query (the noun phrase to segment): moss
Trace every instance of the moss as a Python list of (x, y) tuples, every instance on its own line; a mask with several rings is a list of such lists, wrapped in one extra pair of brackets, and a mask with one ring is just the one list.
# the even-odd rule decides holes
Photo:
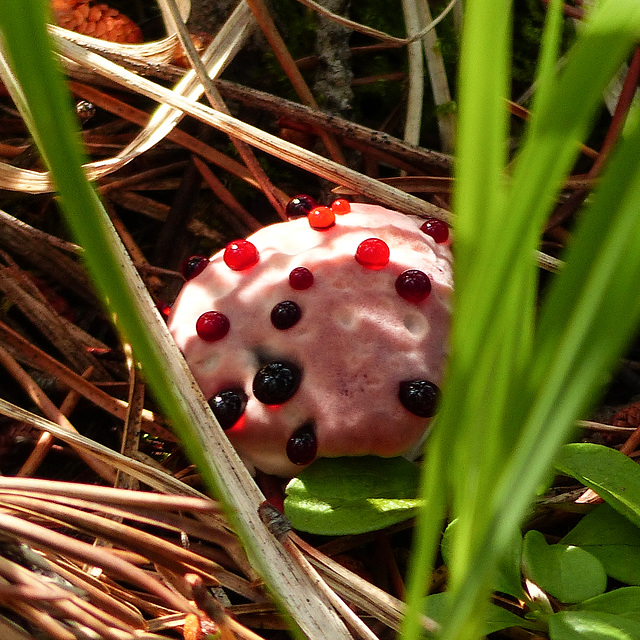
[[(512, 95), (517, 98), (534, 82), (546, 12), (544, 5), (538, 0), (516, 0), (514, 8), (512, 75)], [(573, 32), (570, 22), (565, 21), (561, 50), (566, 52), (572, 40)]]

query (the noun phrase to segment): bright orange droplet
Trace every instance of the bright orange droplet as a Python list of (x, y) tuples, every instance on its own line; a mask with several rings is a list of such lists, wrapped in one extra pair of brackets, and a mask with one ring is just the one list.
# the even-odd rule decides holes
[(351, 210), (350, 202), (343, 198), (338, 198), (331, 203), (330, 207), (333, 212), (337, 214), (342, 215), (350, 212)]
[(335, 214), (329, 207), (323, 206), (318, 206), (311, 210), (308, 215), (308, 220), (311, 227), (317, 230), (324, 230), (329, 228), (335, 224)]

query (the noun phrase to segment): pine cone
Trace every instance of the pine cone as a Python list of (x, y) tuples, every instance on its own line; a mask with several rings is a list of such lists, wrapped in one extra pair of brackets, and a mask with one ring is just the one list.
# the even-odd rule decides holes
[(59, 26), (81, 34), (113, 42), (128, 44), (139, 43), (143, 41), (142, 32), (136, 23), (126, 16), (104, 4), (97, 4), (87, 0), (51, 0), (54, 19)]
[(614, 416), (611, 422), (614, 426), (629, 427), (636, 427), (640, 426), (640, 400), (627, 406), (618, 411)]

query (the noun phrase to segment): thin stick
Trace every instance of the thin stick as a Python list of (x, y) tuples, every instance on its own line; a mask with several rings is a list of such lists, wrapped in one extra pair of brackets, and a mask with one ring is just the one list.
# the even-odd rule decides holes
[[(280, 64), (291, 82), (296, 92), (304, 104), (318, 111), (319, 106), (291, 55), (265, 5), (262, 0), (246, 0)], [(319, 134), (332, 159), (339, 164), (345, 164), (344, 155), (334, 138), (326, 132), (321, 130)]]
[[(31, 476), (38, 468), (54, 444), (55, 440), (49, 432), (44, 432), (41, 435), (34, 449), (26, 460), (16, 474), (17, 477)], [(70, 390), (64, 399), (60, 407), (61, 414), (68, 417), (75, 407), (79, 399), (79, 395), (75, 390)], [(88, 379), (93, 371), (93, 367), (89, 367), (82, 375), (83, 378)]]
[[(173, 18), (179, 38), (186, 54), (197, 76), (212, 107), (226, 114), (230, 113), (227, 107), (208, 74), (203, 62), (196, 50), (190, 35), (176, 5), (175, 0), (159, 0), (161, 7), (165, 8)], [(279, 201), (278, 194), (266, 173), (257, 160), (250, 146), (240, 139), (231, 136), (232, 142), (248, 168), (260, 185), (265, 195), (281, 218), (286, 220), (285, 207), (286, 202)], [(235, 11), (247, 10), (242, 2)]]
[(193, 159), (194, 164), (209, 187), (212, 191), (236, 216), (250, 231), (255, 231), (263, 226), (237, 201), (233, 195), (214, 174), (205, 162), (195, 155)]
[(175, 593), (153, 578), (144, 571), (125, 561), (105, 549), (97, 549), (90, 544), (71, 538), (51, 529), (43, 527), (33, 522), (27, 522), (17, 517), (0, 512), (0, 527), (7, 535), (13, 535), (37, 548), (51, 550), (84, 562), (90, 562), (119, 577), (128, 580), (156, 596), (178, 611), (193, 612), (193, 607), (185, 598)]
[(352, 141), (358, 142), (396, 156), (403, 161), (422, 167), (429, 171), (436, 171), (449, 174), (453, 161), (452, 157), (446, 154), (407, 144), (403, 141), (384, 132), (366, 127), (334, 115), (314, 110), (304, 105), (289, 101), (274, 95), (221, 79), (215, 82), (222, 94), (246, 105), (273, 112), (314, 128), (325, 128), (339, 136), (345, 145)]
[[(422, 44), (418, 39), (407, 45), (409, 76), (409, 87), (408, 91), (404, 135), (404, 142), (415, 145), (419, 143), (422, 118), (422, 110), (424, 91), (424, 70)], [(408, 36), (412, 36), (420, 30), (420, 19), (416, 0), (402, 0), (402, 5), (406, 28)]]
[[(23, 388), (32, 400), (41, 410), (45, 415), (62, 428), (68, 431), (77, 433), (76, 429), (28, 374), (4, 348), (0, 345), (0, 362), (12, 376)], [(115, 482), (115, 473), (113, 468), (81, 448), (74, 447), (79, 456), (103, 479), (110, 483)]]
[[(451, 97), (441, 49), (438, 45), (438, 38), (434, 28), (423, 35), (422, 42), (435, 106), (442, 148), (446, 153), (452, 153), (454, 148), (455, 120), (453, 111), (441, 108), (451, 103)], [(417, 6), (420, 17), (420, 24), (432, 23), (432, 19), (428, 0), (417, 0)]]
[(456, 4), (457, 0), (451, 0), (438, 17), (418, 32), (406, 38), (399, 38), (378, 30), (361, 24), (329, 11), (317, 2), (313, 0), (297, 0), (297, 1), (332, 20), (337, 23), (363, 34), (371, 36), (397, 47), (404, 46), (421, 39), (431, 30), (441, 22)]
[(388, 206), (423, 217), (436, 217), (450, 223), (453, 218), (450, 212), (408, 194), (400, 192), (345, 166), (336, 163), (269, 134), (257, 128), (178, 95), (145, 78), (137, 76), (92, 53), (79, 49), (70, 43), (58, 40), (57, 44), (64, 55), (74, 58), (78, 58), (93, 66), (99, 73), (155, 100), (159, 100), (192, 115), (196, 118), (228, 133), (241, 137), (252, 145), (320, 176), (346, 186), (351, 186)]
[[(167, 139), (198, 155), (204, 159), (220, 167), (238, 177), (255, 188), (261, 187), (245, 166), (181, 130), (176, 128), (167, 134)], [(92, 102), (108, 111), (140, 126), (144, 126), (150, 118), (148, 114), (90, 86), (71, 81), (70, 88), (75, 94)], [(280, 191), (278, 197), (285, 202), (288, 196)]]
[[(111, 396), (40, 349), (33, 345), (22, 336), (5, 324), (0, 321), (0, 335), (3, 339), (5, 345), (9, 346), (33, 367), (57, 377), (60, 382), (75, 390), (84, 397), (109, 413), (123, 420), (126, 419), (127, 403)], [(149, 433), (170, 441), (175, 441), (175, 437), (166, 429), (156, 422), (160, 417), (145, 408), (142, 415), (145, 424), (145, 428)]]

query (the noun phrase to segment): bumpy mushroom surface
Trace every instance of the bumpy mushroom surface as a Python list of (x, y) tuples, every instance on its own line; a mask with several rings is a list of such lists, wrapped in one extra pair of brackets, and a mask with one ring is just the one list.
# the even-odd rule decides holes
[[(186, 270), (187, 281), (173, 307), (168, 326), (202, 390), (236, 450), (248, 465), (278, 476), (293, 476), (317, 457), (376, 455), (387, 457), (405, 454), (419, 445), (435, 410), (447, 352), (452, 284), (451, 254), (447, 242), (437, 242), (421, 228), (425, 222), (375, 205), (351, 204), (349, 212), (335, 215), (335, 223), (315, 229), (312, 215), (265, 227), (243, 241), (235, 241), (213, 257), (190, 260)], [(324, 225), (331, 217), (325, 210), (319, 217)]]

